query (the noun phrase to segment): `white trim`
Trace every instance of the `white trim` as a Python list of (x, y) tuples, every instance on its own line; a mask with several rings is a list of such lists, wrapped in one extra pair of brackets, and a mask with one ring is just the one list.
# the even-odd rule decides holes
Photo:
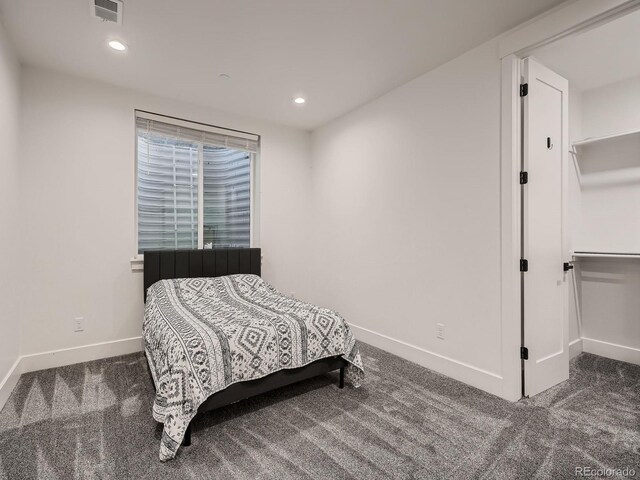
[[(139, 252), (138, 231), (138, 141), (137, 122), (136, 111), (134, 108), (133, 113), (132, 127), (133, 137), (133, 183), (134, 187), (133, 191), (134, 221), (133, 229), (134, 233), (134, 239), (133, 252), (135, 252), (134, 259), (142, 256)], [(132, 264), (132, 272), (133, 270), (133, 262)]]
[(498, 396), (503, 397), (503, 378), (498, 374), (470, 365), (411, 344), (350, 323), (349, 324), (357, 339), (382, 349), (393, 354), (427, 368)]
[(16, 385), (22, 373), (21, 368), (21, 357), (18, 357), (0, 384), (0, 411), (1, 411)]
[(138, 352), (143, 350), (142, 336), (130, 338), (56, 350), (20, 356), (21, 370), (22, 373), (58, 367), (122, 355)]
[(569, 359), (573, 358), (583, 352), (583, 345), (582, 338), (577, 338), (569, 343)]
[(520, 310), (520, 276), (519, 269), (521, 234), (519, 221), (520, 203), (520, 186), (519, 181), (521, 142), (517, 123), (521, 114), (521, 104), (519, 95), (520, 73), (520, 59), (513, 54), (502, 59), (502, 85), (501, 110), (502, 124), (501, 147), (501, 344), (502, 351), (501, 360), (504, 380), (502, 397), (514, 401), (521, 398), (521, 370), (520, 351), (521, 339)]
[(131, 271), (134, 272), (142, 272), (144, 269), (144, 258), (143, 254), (132, 257), (130, 260)]
[[(402, 341), (356, 325), (349, 324), (358, 339), (427, 368), (511, 401), (515, 401), (520, 397), (512, 398), (505, 394), (504, 378), (497, 374)], [(26, 355), (19, 357), (0, 384), (0, 411), (18, 382), (21, 374), (44, 369), (53, 368), (138, 352), (143, 350), (142, 336), (130, 338)], [(640, 365), (640, 349), (633, 348), (587, 338), (579, 338), (569, 343), (571, 359), (583, 351), (608, 358)]]
[(0, 384), (0, 410), (2, 409), (23, 373), (59, 367), (117, 356), (135, 353), (143, 350), (143, 342), (141, 336), (92, 344), (20, 356), (14, 364)]
[(572, 0), (544, 13), (532, 21), (526, 23), (503, 35), (499, 41), (499, 57), (503, 58), (511, 54), (516, 54), (521, 57), (525, 56), (533, 50), (579, 32), (583, 32), (636, 10), (640, 7), (638, 0)]
[(250, 163), (251, 167), (250, 174), (250, 247), (255, 248), (260, 248), (260, 188), (260, 176), (261, 172), (260, 165), (260, 157), (258, 153), (251, 153)]
[(640, 349), (602, 341), (583, 337), (582, 338), (583, 351), (585, 352), (612, 359), (630, 363), (640, 365)]

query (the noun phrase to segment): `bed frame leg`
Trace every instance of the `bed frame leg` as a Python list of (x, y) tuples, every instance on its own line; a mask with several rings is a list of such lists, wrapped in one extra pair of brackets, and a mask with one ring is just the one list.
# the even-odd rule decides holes
[(186, 447), (191, 446), (191, 423), (190, 423), (187, 428), (183, 439), (182, 445)]
[(339, 387), (341, 389), (345, 388), (344, 387), (344, 378), (345, 368), (344, 366), (340, 368)]

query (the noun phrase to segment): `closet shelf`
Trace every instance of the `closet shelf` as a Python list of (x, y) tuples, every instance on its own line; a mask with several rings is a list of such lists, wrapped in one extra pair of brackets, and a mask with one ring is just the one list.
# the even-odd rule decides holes
[(596, 252), (578, 251), (574, 251), (572, 255), (575, 258), (631, 258), (640, 259), (640, 253), (629, 253), (607, 252)]
[(631, 131), (604, 136), (598, 137), (592, 137), (582, 140), (571, 143), (573, 147), (578, 147), (587, 145), (595, 143), (627, 136), (640, 134), (640, 129)]

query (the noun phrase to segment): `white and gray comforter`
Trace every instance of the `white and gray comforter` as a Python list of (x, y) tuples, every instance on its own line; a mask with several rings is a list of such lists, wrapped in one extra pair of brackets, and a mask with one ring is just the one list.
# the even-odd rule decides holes
[(357, 387), (364, 375), (361, 359), (353, 336), (347, 323), (336, 312), (305, 303), (281, 294), (258, 276), (241, 274), (214, 278), (190, 278), (158, 281), (148, 289), (143, 328), (146, 355), (156, 388), (153, 415), (155, 420), (164, 424), (160, 450), (160, 460), (167, 460), (174, 457), (183, 439), (186, 428), (202, 403), (211, 395), (235, 383), (259, 378), (282, 369), (301, 367), (319, 359), (339, 355), (349, 362), (345, 378)]

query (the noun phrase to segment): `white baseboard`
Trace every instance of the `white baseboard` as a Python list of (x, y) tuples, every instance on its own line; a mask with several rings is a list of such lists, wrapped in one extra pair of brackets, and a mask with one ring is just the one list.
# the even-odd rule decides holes
[(573, 358), (583, 352), (583, 343), (582, 338), (579, 338), (574, 340), (569, 343), (569, 355), (570, 359)]
[(503, 398), (503, 380), (502, 376), (427, 350), (422, 348), (350, 323), (351, 328), (356, 338), (405, 359), (495, 395)]
[(26, 355), (21, 356), (17, 359), (12, 368), (0, 384), (0, 410), (3, 407), (17, 383), (22, 373), (58, 367), (116, 356), (138, 352), (143, 350), (142, 336), (75, 347)]
[(25, 355), (21, 356), (21, 361), (22, 373), (58, 367), (132, 353), (138, 352), (143, 349), (142, 337), (133, 337), (130, 338), (75, 347), (33, 354)]
[(593, 354), (617, 360), (640, 365), (640, 349), (620, 345), (602, 341), (587, 338), (583, 337), (582, 340), (584, 352)]
[[(393, 338), (356, 325), (350, 324), (356, 338), (384, 350), (425, 367), (500, 397), (503, 397), (503, 378), (499, 375)], [(0, 384), (0, 411), (6, 402), (17, 383), (22, 373), (74, 364), (143, 351), (142, 337), (130, 338), (21, 356), (15, 362), (10, 370)], [(583, 351), (613, 359), (640, 365), (640, 349), (628, 347), (583, 337), (570, 342), (570, 357), (574, 357)]]
[(0, 383), (0, 411), (1, 411), (16, 385), (22, 373), (21, 368), (21, 359), (19, 356), (14, 363), (9, 371), (4, 378)]

